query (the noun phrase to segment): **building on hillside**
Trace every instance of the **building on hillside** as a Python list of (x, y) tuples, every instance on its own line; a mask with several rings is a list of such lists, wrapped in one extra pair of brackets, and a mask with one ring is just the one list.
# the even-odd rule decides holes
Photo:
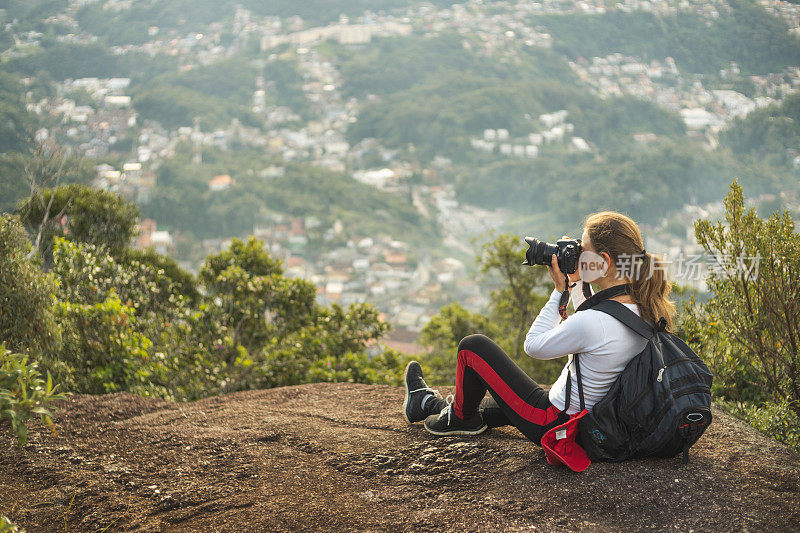
[(681, 109), (680, 113), (686, 125), (687, 129), (692, 130), (700, 130), (709, 127), (719, 127), (723, 125), (723, 120), (710, 112), (702, 108), (686, 108)]
[(150, 233), (150, 245), (153, 246), (158, 253), (164, 255), (168, 254), (172, 249), (174, 245), (173, 238), (169, 231), (157, 230)]
[(557, 125), (563, 123), (566, 118), (568, 114), (568, 110), (560, 110), (555, 112), (541, 115), (539, 117), (540, 122), (547, 128), (552, 128)]
[(233, 181), (230, 175), (224, 174), (226, 175), (218, 175), (213, 178), (209, 182), (209, 189), (216, 192), (224, 190), (229, 188), (233, 183)]

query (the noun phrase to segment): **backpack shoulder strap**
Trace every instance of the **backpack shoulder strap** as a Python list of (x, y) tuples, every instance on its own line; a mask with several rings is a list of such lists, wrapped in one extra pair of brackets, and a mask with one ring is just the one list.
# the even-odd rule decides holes
[(629, 309), (621, 303), (614, 300), (604, 300), (590, 308), (596, 310), (601, 311), (615, 318), (621, 322), (641, 336), (649, 340), (652, 338), (655, 332), (655, 326), (650, 322), (645, 320)]

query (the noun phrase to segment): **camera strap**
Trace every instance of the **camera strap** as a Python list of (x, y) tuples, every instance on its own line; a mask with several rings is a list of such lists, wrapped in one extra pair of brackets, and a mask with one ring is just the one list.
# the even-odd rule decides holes
[[(590, 288), (590, 284), (586, 282), (582, 282), (582, 288), (583, 294), (586, 300), (576, 311), (590, 307), (602, 300), (608, 298), (622, 294), (629, 294), (629, 290), (622, 290), (615, 287), (630, 287), (627, 285), (612, 287), (593, 295)], [(558, 312), (562, 319), (567, 319), (567, 307), (569, 299), (570, 287), (568, 276), (565, 274), (565, 285), (566, 289), (562, 293), (559, 301)], [(591, 299), (592, 303), (587, 304)]]
[(619, 285), (616, 285), (600, 291), (592, 295), (583, 302), (575, 311), (581, 311), (592, 307), (604, 300), (624, 294), (631, 294), (632, 288), (630, 284), (623, 284)]
[(558, 312), (562, 319), (567, 319), (567, 306), (569, 301), (570, 291), (570, 282), (568, 277), (565, 273), (565, 289), (562, 293), (559, 301), (558, 308)]
[(583, 280), (582, 285), (582, 289), (584, 297), (587, 299), (591, 298), (593, 295), (591, 291), (590, 285), (591, 284)]

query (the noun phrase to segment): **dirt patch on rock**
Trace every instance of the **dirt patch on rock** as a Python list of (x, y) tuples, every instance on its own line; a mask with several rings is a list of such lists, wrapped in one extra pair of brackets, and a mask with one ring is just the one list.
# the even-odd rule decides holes
[(0, 436), (0, 511), (29, 531), (242, 531), (347, 530), (372, 531), (617, 531), (621, 530), (734, 531), (800, 531), (800, 456), (715, 408), (713, 424), (692, 450), (690, 464), (681, 464), (680, 459), (638, 460), (618, 464), (596, 463), (580, 474), (546, 464), (542, 450), (512, 427), (496, 428), (476, 437), (433, 437), (419, 424), (407, 425), (401, 414), (403, 388), (378, 385), (320, 383), (233, 394), (182, 404), (146, 399), (130, 394), (70, 397), (57, 419), (57, 436), (32, 425), (29, 443), (20, 450), (7, 435)]

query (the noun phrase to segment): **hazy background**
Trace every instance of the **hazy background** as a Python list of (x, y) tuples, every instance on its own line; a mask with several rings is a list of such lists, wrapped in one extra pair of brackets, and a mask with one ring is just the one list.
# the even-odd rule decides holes
[[(0, 3), (0, 207), (9, 212), (29, 191), (20, 170), (34, 141), (60, 145), (69, 156), (63, 180), (115, 192), (138, 204), (141, 214), (139, 247), (153, 246), (195, 273), (206, 256), (225, 249), (233, 237), (258, 236), (291, 275), (314, 282), (320, 303), (373, 302), (409, 343), (441, 306), (457, 300), (470, 310), (483, 310), (489, 300), (476, 281), (474, 256), (493, 231), (531, 236), (552, 240), (566, 233), (579, 238), (584, 215), (607, 208), (624, 211), (641, 224), (648, 250), (673, 255), (699, 253), (692, 236), (694, 219), (719, 216), (727, 187), (736, 177), (762, 216), (785, 207), (797, 218), (800, 151), (800, 6), (790, 2), (712, 1), (413, 2), (400, 0), (290, 1), (169, 0), (12, 1)], [(677, 280), (702, 291), (702, 280)]]

